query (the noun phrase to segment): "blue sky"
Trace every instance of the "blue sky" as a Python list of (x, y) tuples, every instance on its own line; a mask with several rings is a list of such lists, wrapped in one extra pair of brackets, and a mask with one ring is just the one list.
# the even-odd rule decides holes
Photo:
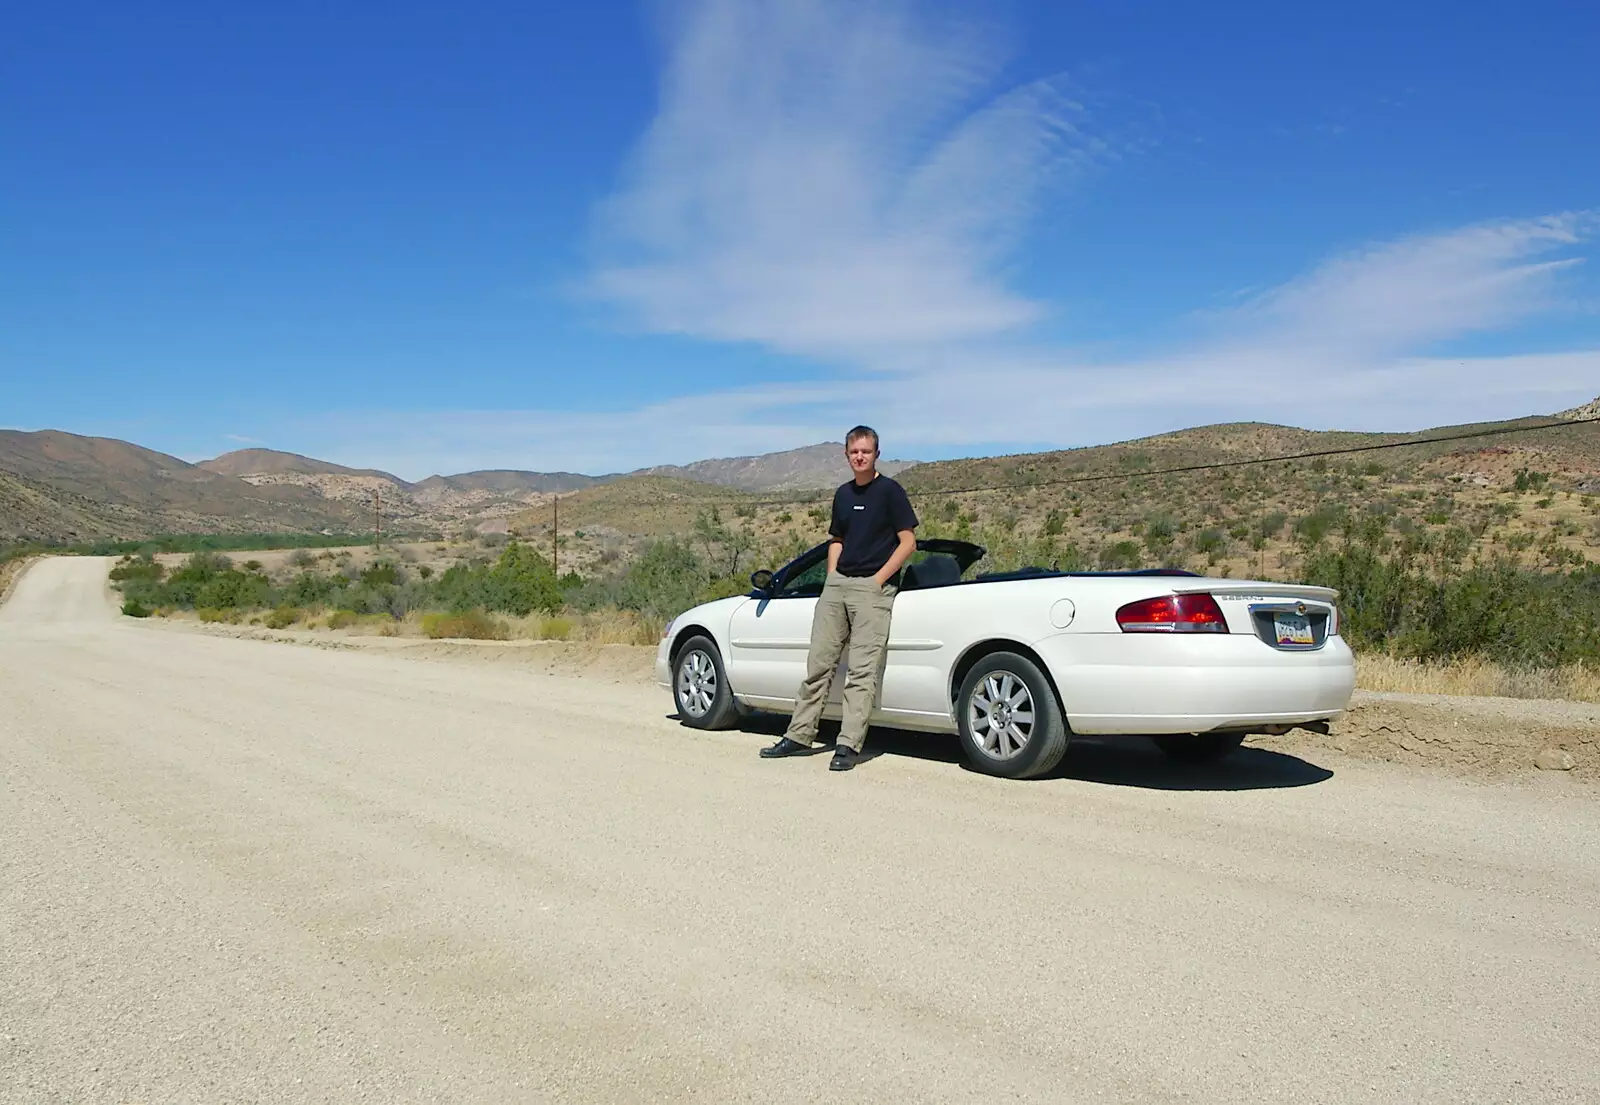
[(258, 443), (408, 476), (490, 467), (606, 471), (837, 440), (857, 420), (878, 425), (890, 455), (932, 458), (1091, 444), (1207, 422), (1262, 419), (1315, 427), (1395, 429), (1557, 410), (1600, 394), (1600, 290), (1592, 261), (1600, 224), (1600, 5), (1498, 4), (879, 3), (874, 0), (686, 0), (656, 4), (39, 4), (10, 18), (0, 84), (0, 425), (120, 436), (191, 460)]

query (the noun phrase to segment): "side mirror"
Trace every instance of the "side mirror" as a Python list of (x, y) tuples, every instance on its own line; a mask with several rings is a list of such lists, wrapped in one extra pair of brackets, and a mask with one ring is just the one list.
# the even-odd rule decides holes
[(751, 574), (750, 581), (755, 589), (765, 593), (771, 587), (774, 577), (772, 571), (761, 569)]

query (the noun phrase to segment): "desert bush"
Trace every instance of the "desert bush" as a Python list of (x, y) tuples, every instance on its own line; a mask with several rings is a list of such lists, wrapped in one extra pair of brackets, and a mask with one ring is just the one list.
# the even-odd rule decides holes
[(206, 623), (214, 623), (238, 621), (238, 612), (231, 608), (220, 608), (205, 606), (196, 607), (196, 612), (200, 621)]
[(359, 615), (354, 611), (341, 609), (335, 611), (327, 617), (326, 625), (330, 629), (344, 629), (355, 625), (359, 620)]
[(109, 577), (114, 582), (138, 581), (142, 582), (159, 583), (165, 575), (164, 566), (148, 557), (142, 557), (138, 559), (126, 558), (111, 570)]
[(311, 571), (301, 571), (283, 590), (283, 597), (291, 605), (309, 606), (329, 604), (345, 585), (346, 581), (341, 576), (330, 576)]
[(401, 581), (399, 569), (394, 563), (386, 561), (378, 561), (360, 572), (358, 579), (363, 586), (374, 588), (395, 585)]
[(1517, 471), (1513, 483), (1513, 490), (1520, 493), (1525, 492), (1542, 490), (1547, 484), (1550, 478), (1548, 473), (1533, 471), (1524, 468)]
[(265, 616), (262, 623), (269, 628), (276, 629), (284, 629), (299, 621), (302, 616), (302, 611), (297, 607), (285, 605), (280, 605)]
[(1207, 556), (1210, 564), (1215, 564), (1217, 559), (1226, 547), (1227, 541), (1221, 530), (1214, 528), (1208, 528), (1200, 531), (1193, 536), (1190, 541), (1191, 548), (1196, 552)]
[(470, 610), (456, 613), (433, 613), (424, 615), (422, 619), (423, 632), (427, 637), (435, 639), (457, 638), (495, 640), (505, 640), (509, 634), (503, 623), (481, 611)]
[(653, 541), (628, 569), (616, 589), (616, 604), (623, 609), (662, 619), (670, 618), (695, 604), (708, 584), (705, 567), (691, 548), (674, 540)]
[(137, 600), (129, 600), (122, 603), (121, 611), (124, 615), (137, 618), (146, 618), (150, 616), (152, 611)]
[(270, 581), (263, 575), (230, 569), (213, 575), (201, 585), (192, 601), (198, 607), (251, 609), (267, 605), (270, 589)]
[(1338, 528), (1344, 518), (1344, 512), (1341, 508), (1325, 507), (1297, 519), (1293, 527), (1295, 534), (1307, 548), (1316, 548), (1332, 533)]
[(1176, 524), (1172, 517), (1166, 514), (1154, 514), (1143, 521), (1143, 541), (1151, 556), (1158, 562), (1163, 561), (1168, 556), (1174, 543)]
[(1140, 546), (1136, 542), (1129, 540), (1103, 545), (1098, 557), (1098, 565), (1101, 570), (1111, 571), (1122, 570), (1133, 570), (1139, 568), (1141, 564)]
[(1307, 559), (1302, 573), (1307, 582), (1339, 588), (1342, 633), (1357, 648), (1387, 651), (1401, 658), (1424, 660), (1454, 659), (1475, 654), (1511, 668), (1547, 668), (1576, 663), (1600, 664), (1600, 567), (1587, 566), (1566, 573), (1533, 571), (1506, 557), (1465, 562), (1457, 558), (1432, 555), (1428, 542), (1414, 539), (1399, 544), (1371, 543), (1353, 537), (1336, 549), (1327, 549)]
[(288, 559), (288, 564), (293, 567), (303, 569), (312, 567), (317, 561), (317, 557), (306, 549), (299, 549), (291, 553)]

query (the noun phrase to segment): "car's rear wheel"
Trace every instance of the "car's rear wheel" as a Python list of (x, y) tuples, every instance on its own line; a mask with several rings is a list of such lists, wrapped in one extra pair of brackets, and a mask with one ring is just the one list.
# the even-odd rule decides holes
[(1224, 758), (1241, 746), (1245, 733), (1204, 733), (1197, 734), (1161, 735), (1153, 738), (1156, 744), (1168, 758), (1185, 763), (1211, 763)]
[(981, 658), (966, 675), (957, 694), (956, 709), (961, 742), (968, 761), (977, 771), (1008, 778), (1027, 778), (1044, 774), (1057, 767), (1065, 752), (1070, 734), (1054, 691), (1036, 663), (1024, 656), (1009, 652), (997, 652)]
[(697, 729), (724, 729), (732, 726), (739, 716), (716, 644), (705, 636), (695, 636), (686, 642), (678, 652), (673, 664), (673, 693), (679, 717), (683, 724)]

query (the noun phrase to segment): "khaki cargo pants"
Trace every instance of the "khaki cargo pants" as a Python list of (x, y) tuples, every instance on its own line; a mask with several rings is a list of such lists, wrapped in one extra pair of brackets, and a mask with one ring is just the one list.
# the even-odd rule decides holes
[(843, 716), (838, 743), (859, 752), (865, 740), (871, 713), (880, 688), (886, 658), (892, 608), (897, 589), (894, 585), (877, 586), (870, 577), (860, 578), (830, 573), (815, 609), (809, 651), (807, 673), (798, 690), (795, 709), (785, 736), (803, 745), (813, 745), (838, 664), (848, 645), (848, 658), (843, 696)]

